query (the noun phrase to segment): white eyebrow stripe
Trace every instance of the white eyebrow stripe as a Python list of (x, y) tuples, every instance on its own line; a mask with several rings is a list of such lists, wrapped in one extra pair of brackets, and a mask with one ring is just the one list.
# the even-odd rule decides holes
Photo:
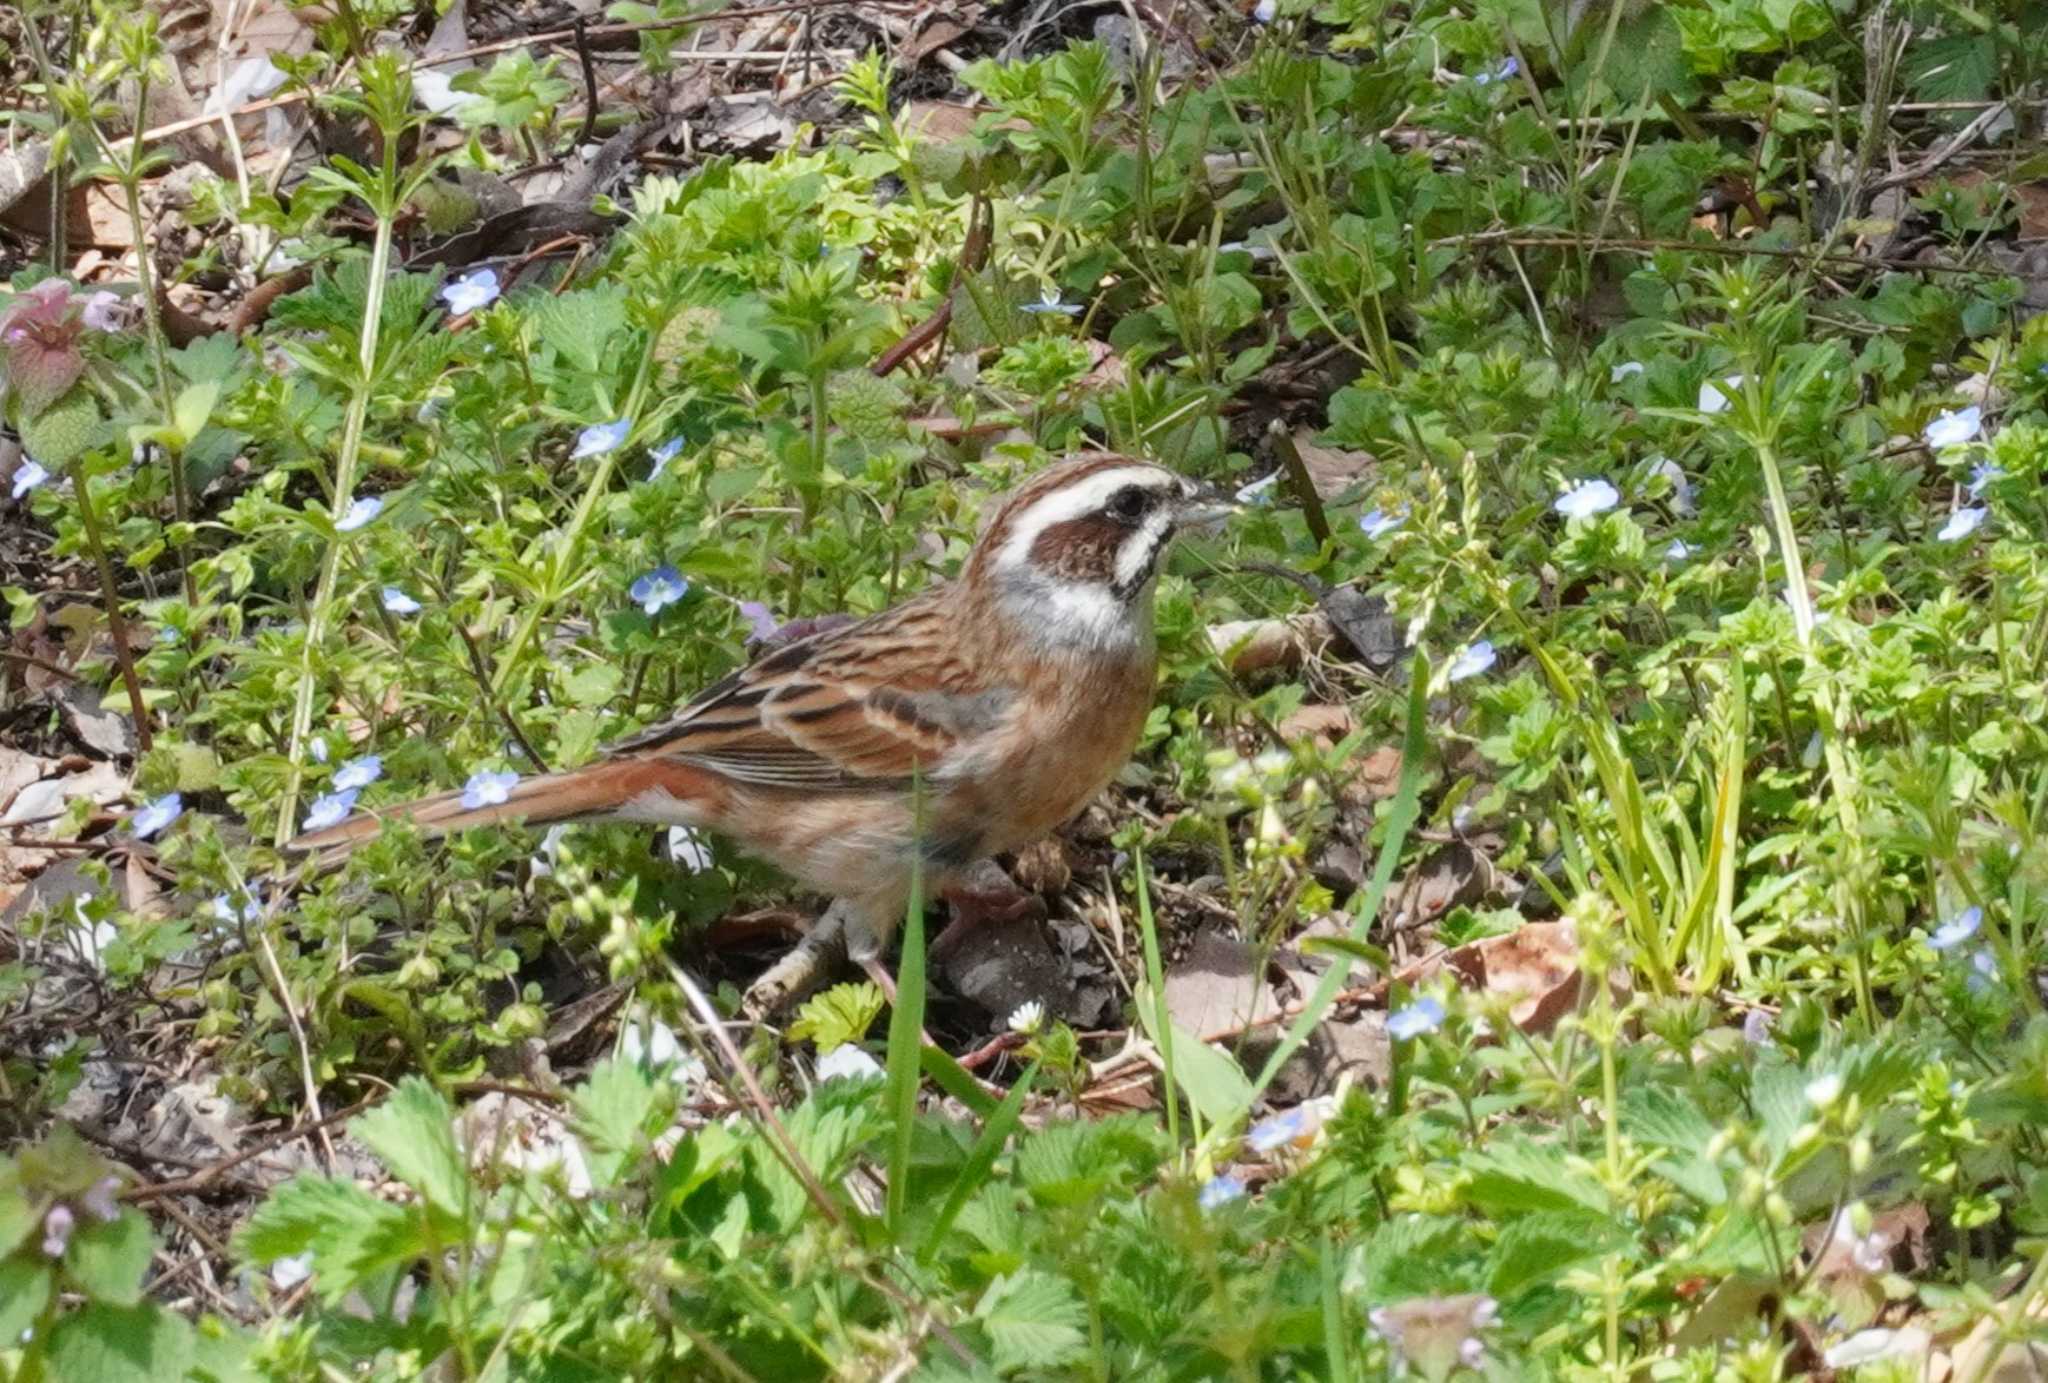
[(1152, 465), (1130, 465), (1103, 470), (1038, 499), (1015, 517), (1014, 529), (997, 555), (998, 566), (1022, 566), (1039, 536), (1049, 528), (1100, 510), (1117, 490), (1135, 484), (1162, 490), (1173, 481), (1169, 474)]

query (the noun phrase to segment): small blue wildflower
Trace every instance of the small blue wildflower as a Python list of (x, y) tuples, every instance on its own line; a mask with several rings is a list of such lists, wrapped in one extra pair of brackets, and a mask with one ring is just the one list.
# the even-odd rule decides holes
[(684, 443), (684, 438), (679, 435), (649, 450), (654, 464), (647, 478), (650, 482), (659, 477), (667, 466), (679, 453)]
[(1251, 1128), (1246, 1136), (1246, 1145), (1254, 1152), (1264, 1154), (1309, 1137), (1315, 1132), (1315, 1124), (1308, 1106), (1298, 1105), (1290, 1109), (1262, 1121)]
[(1962, 409), (1939, 413), (1922, 431), (1923, 440), (1929, 448), (1937, 450), (1965, 444), (1980, 436), (1982, 421), (1982, 409), (1975, 404)]
[(1389, 1016), (1386, 1023), (1387, 1035), (1396, 1040), (1408, 1040), (1439, 1030), (1446, 1015), (1442, 1002), (1433, 997), (1425, 996)]
[(1405, 522), (1407, 515), (1405, 508), (1392, 513), (1376, 508), (1359, 518), (1359, 527), (1368, 540), (1376, 540), (1399, 527)]
[(369, 786), (382, 776), (381, 756), (372, 754), (358, 757), (341, 766), (334, 774), (331, 785), (337, 791), (357, 790)]
[(1947, 952), (1964, 944), (1976, 936), (1982, 925), (1982, 907), (1972, 905), (1946, 921), (1933, 932), (1929, 939), (1929, 945), (1938, 952)]
[(409, 616), (417, 613), (423, 608), (419, 602), (403, 590), (395, 586), (385, 586), (380, 594), (383, 609), (395, 615)]
[(1447, 672), (1447, 681), (1456, 682), (1480, 675), (1492, 668), (1497, 661), (1497, 652), (1490, 640), (1481, 640), (1463, 649), (1452, 661)]
[(1973, 497), (1980, 497), (1984, 489), (1997, 480), (2004, 478), (2006, 472), (2000, 467), (1990, 462), (1984, 462), (1974, 466), (1967, 484), (1967, 491)]
[(1553, 503), (1554, 510), (1569, 519), (1582, 519), (1589, 518), (1613, 509), (1620, 501), (1619, 491), (1605, 479), (1595, 478), (1581, 483), (1568, 490)]
[(1664, 559), (1670, 563), (1682, 562), (1690, 558), (1695, 552), (1694, 548), (1681, 539), (1674, 539), (1664, 551)]
[(183, 814), (182, 795), (174, 791), (148, 803), (130, 816), (131, 827), (137, 839), (149, 839), (163, 831)]
[(1494, 68), (1474, 75), (1472, 79), (1474, 84), (1482, 86), (1506, 81), (1517, 75), (1520, 70), (1518, 59), (1510, 55)]
[(630, 419), (620, 419), (613, 422), (588, 426), (579, 433), (576, 445), (571, 455), (571, 460), (580, 460), (610, 452), (623, 443), (631, 429)]
[(262, 917), (263, 905), (260, 900), (247, 894), (243, 895), (243, 900), (238, 907), (232, 896), (225, 892), (215, 895), (211, 903), (211, 913), (221, 923), (231, 925), (241, 922), (254, 922)]
[(1235, 501), (1242, 505), (1263, 505), (1270, 502), (1279, 478), (1279, 472), (1275, 471), (1238, 489), (1235, 493)]
[(1252, 20), (1261, 25), (1271, 25), (1277, 16), (1277, 7), (1276, 0), (1258, 0), (1251, 13)]
[(13, 474), (12, 498), (17, 501), (47, 482), (51, 473), (34, 459), (24, 456)]
[(310, 805), (301, 827), (302, 831), (308, 832), (322, 830), (340, 823), (350, 815), (360, 790), (351, 788), (317, 797)]
[(335, 520), (334, 527), (338, 532), (349, 532), (359, 529), (377, 517), (383, 507), (383, 500), (375, 495), (351, 499), (340, 517)]
[(519, 774), (510, 771), (498, 772), (479, 770), (468, 779), (464, 787), (461, 800), (464, 807), (471, 810), (507, 802), (512, 789), (519, 781)]
[(329, 761), (329, 747), (324, 739), (315, 738), (309, 742), (308, 747), (310, 755), (314, 761), (324, 765)]
[(1762, 1046), (1769, 1041), (1773, 1024), (1772, 1016), (1765, 1009), (1752, 1009), (1745, 1015), (1742, 1031), (1745, 1042), (1753, 1046)]
[(459, 316), (477, 311), (487, 306), (501, 294), (500, 278), (494, 269), (484, 268), (461, 276), (443, 285), (439, 294), (451, 314)]
[(629, 588), (629, 597), (640, 605), (649, 617), (654, 617), (664, 608), (679, 601), (688, 591), (689, 585), (674, 566), (665, 564), (635, 580)]
[(1949, 542), (1958, 541), (1968, 537), (1979, 529), (1988, 517), (1988, 508), (1981, 506), (1961, 508), (1954, 512), (1936, 535), (1938, 541)]
[(1246, 1193), (1245, 1183), (1239, 1178), (1228, 1173), (1215, 1176), (1205, 1183), (1198, 1196), (1198, 1205), (1205, 1212), (1213, 1211), (1230, 1202), (1243, 1198)]
[(1022, 311), (1031, 314), (1058, 314), (1070, 316), (1078, 315), (1083, 309), (1081, 305), (1065, 303), (1056, 287), (1049, 285), (1043, 290), (1039, 302), (1020, 305)]
[(1970, 957), (1971, 974), (1966, 979), (1971, 992), (1981, 994), (1991, 989), (1997, 980), (1998, 970), (1996, 958), (1988, 948), (1979, 948)]

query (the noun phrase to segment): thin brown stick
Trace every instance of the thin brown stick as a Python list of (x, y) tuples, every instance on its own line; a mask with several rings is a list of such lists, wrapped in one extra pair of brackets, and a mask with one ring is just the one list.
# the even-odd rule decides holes
[(79, 674), (48, 661), (31, 655), (7, 650), (0, 650), (0, 660), (15, 662), (47, 672), (70, 681), (83, 681)]
[(586, 18), (580, 14), (575, 20), (574, 39), (585, 87), (586, 107), (583, 123), (578, 139), (579, 144), (588, 143), (592, 137), (598, 114), (598, 93), (593, 60), (588, 39)]
[(381, 1093), (365, 1098), (343, 1109), (268, 1137), (187, 1177), (169, 1181), (143, 1184), (127, 1189), (119, 1198), (132, 1203), (143, 1203), (168, 1197), (204, 1191), (234, 1168), (303, 1137), (316, 1133), (353, 1117), (381, 1101), (385, 1096)]

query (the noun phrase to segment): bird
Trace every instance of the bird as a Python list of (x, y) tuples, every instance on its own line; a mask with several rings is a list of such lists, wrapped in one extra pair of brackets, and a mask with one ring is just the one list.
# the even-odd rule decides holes
[(1164, 466), (1113, 452), (1087, 452), (1050, 464), (997, 501), (958, 575), (881, 612), (774, 647), (695, 696), (670, 718), (608, 746), (588, 765), (523, 778), (497, 802), (465, 807), (459, 791), (376, 808), (295, 838), (290, 847), (332, 867), (399, 817), (432, 835), (494, 825), (616, 821), (706, 829), (834, 900), (795, 952), (755, 983), (748, 1006), (772, 1009), (805, 983), (835, 945), (874, 976), (919, 878), (926, 897), (950, 895), (957, 915), (976, 901), (967, 881), (977, 863), (1039, 840), (1077, 813), (1109, 783), (1133, 751), (1156, 694), (1154, 590), (1162, 559), (1178, 533), (1222, 521), (1237, 508), (1217, 492)]

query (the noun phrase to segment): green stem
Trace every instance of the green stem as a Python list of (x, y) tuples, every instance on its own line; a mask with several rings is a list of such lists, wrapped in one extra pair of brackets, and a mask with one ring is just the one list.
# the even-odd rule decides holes
[(152, 747), (152, 735), (147, 708), (134, 666), (126, 622), (122, 613), (113, 568), (105, 546), (84, 468), (81, 462), (73, 464), (72, 475), (83, 529), (98, 572), (114, 648), (114, 656), (127, 691), (136, 728), (138, 748), (146, 754)]

